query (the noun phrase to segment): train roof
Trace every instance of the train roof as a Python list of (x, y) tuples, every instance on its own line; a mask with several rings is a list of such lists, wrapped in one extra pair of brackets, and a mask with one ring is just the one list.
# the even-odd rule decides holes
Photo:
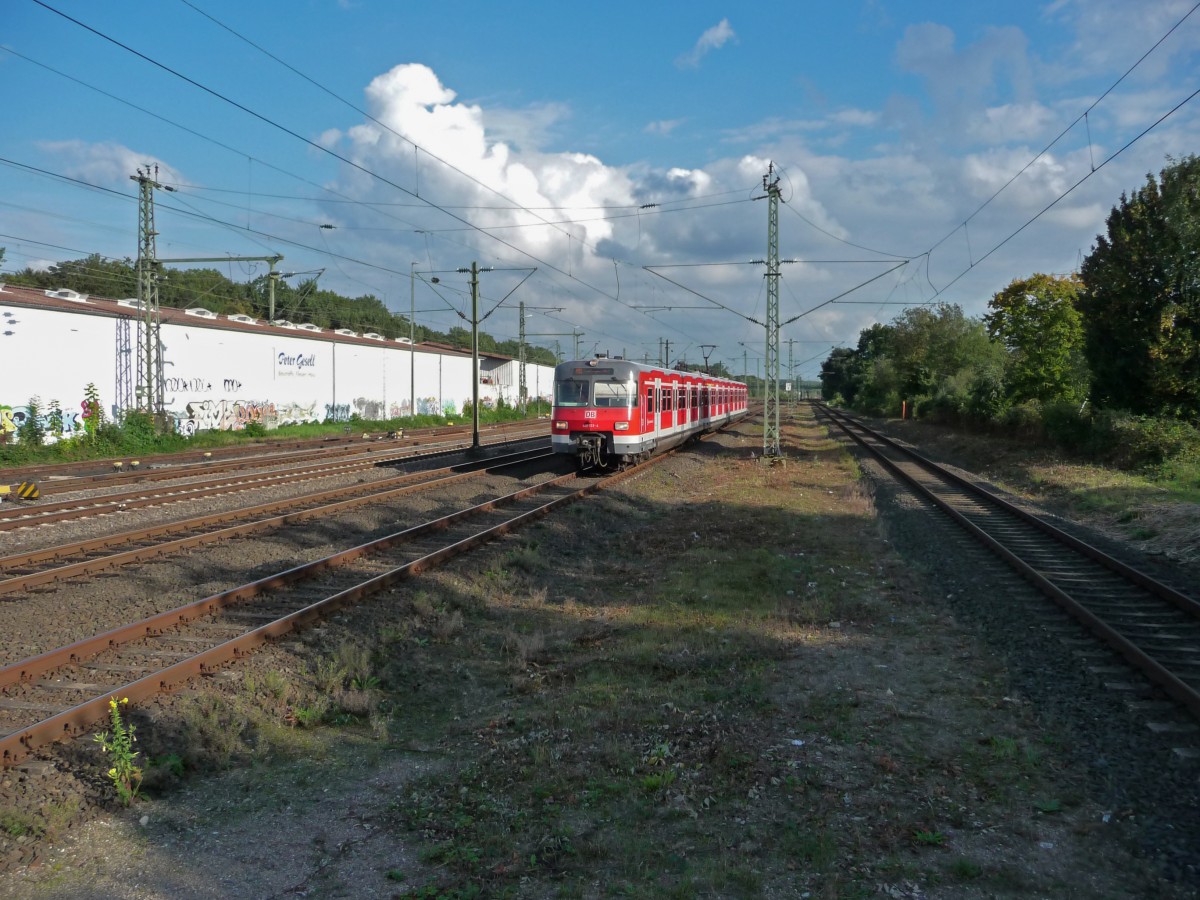
[(556, 365), (555, 374), (556, 379), (576, 374), (575, 369), (584, 369), (596, 371), (603, 369), (611, 369), (613, 374), (631, 375), (645, 373), (664, 377), (677, 376), (683, 378), (699, 379), (727, 384), (735, 384), (745, 386), (743, 382), (699, 372), (679, 370), (645, 364), (630, 360), (597, 357), (592, 359), (565, 361)]

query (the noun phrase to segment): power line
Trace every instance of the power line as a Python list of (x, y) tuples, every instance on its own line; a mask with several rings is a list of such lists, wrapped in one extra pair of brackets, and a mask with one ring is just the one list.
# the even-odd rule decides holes
[(1097, 172), (1193, 99), (1200, 94), (1200, 89), (1197, 89), (1120, 148), (1107, 157), (1038, 212), (979, 258), (943, 287), (937, 290), (934, 296), (926, 303), (930, 303), (963, 277), (977, 265), (985, 260), (1019, 234), (1035, 221), (1065, 198)]
[[(183, 74), (163, 63), (82, 22), (41, 0), (32, 0), (36, 4), (87, 31), (214, 97), (297, 140), (399, 191), (424, 202), (429, 206), (515, 252), (568, 279), (586, 287), (595, 293), (628, 307), (628, 304), (599, 287), (590, 283), (518, 246), (490, 233), (434, 202), (310, 139), (258, 112)], [(317, 249), (289, 240), (294, 245), (320, 253)], [(401, 274), (382, 266), (374, 266), (383, 270)], [(586, 241), (579, 242), (595, 251)], [(568, 238), (580, 240), (568, 233)]]
[[(986, 200), (973, 212), (964, 220), (962, 224), (953, 229), (934, 244), (920, 256), (927, 256), (930, 254), (960, 229), (965, 228), (967, 224), (986, 208), (995, 199), (1043, 156), (1081, 121), (1086, 120), (1089, 113), (1102, 101), (1118, 86), (1152, 53), (1200, 7), (1200, 1), (1186, 13), (1157, 41), (1147, 50), (1139, 58), (1136, 62), (1099, 96), (1099, 97), (1068, 125), (1051, 141), (1017, 172), (1012, 176)], [(1050, 205), (1052, 206), (1066, 195), (1065, 193), (1057, 199)], [(1093, 166), (1092, 174), (1100, 167)], [(1066, 192), (1068, 193), (1078, 185), (1078, 183)], [(1086, 179), (1086, 175), (1079, 183)], [(1022, 230), (1025, 226), (1022, 226), (1018, 231)], [(1135, 141), (1142, 136), (1141, 134)], [(1026, 225), (1031, 224), (1027, 221)], [(1090, 138), (1089, 140), (1089, 148), (1090, 146)], [(1105, 159), (1105, 163), (1109, 161)], [(963, 277), (960, 274), (959, 278)], [(955, 281), (959, 280), (956, 277)]]

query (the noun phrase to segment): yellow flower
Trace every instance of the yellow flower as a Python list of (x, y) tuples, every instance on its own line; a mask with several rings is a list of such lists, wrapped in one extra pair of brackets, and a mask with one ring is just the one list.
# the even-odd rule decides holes
[(117, 708), (117, 703), (115, 699), (114, 697), (114, 699), (110, 699), (110, 708), (115, 709)]
[(126, 697), (121, 700), (122, 705), (123, 704), (127, 704), (130, 702), (129, 701), (128, 697)]

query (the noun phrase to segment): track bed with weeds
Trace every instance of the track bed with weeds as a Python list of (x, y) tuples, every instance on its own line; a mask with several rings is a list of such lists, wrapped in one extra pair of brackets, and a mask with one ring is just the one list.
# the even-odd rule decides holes
[(18, 786), (75, 779), (103, 798), (102, 761), (82, 742), (59, 749), (41, 774), (0, 773), (23, 803), (10, 807), (0, 828), (55, 835), (31, 866), (16, 865), (0, 878), (0, 897), (260, 897), (1099, 897), (1188, 896), (1189, 885), (1160, 877), (1125, 817), (1115, 816), (1065, 733), (1014, 689), (1014, 674), (932, 582), (898, 554), (851, 457), (804, 413), (784, 428), (785, 462), (770, 467), (755, 459), (762, 433), (748, 425), (695, 446), (599, 496), (253, 658), (221, 676), (135, 714), (149, 767), (143, 795), (126, 810), (111, 802), (85, 824), (56, 827)]

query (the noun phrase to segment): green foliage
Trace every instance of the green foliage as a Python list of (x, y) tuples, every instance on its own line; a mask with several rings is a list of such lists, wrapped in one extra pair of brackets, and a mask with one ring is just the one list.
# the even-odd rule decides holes
[(917, 830), (914, 835), (914, 843), (919, 846), (934, 847), (940, 847), (945, 845), (946, 841), (946, 835), (939, 831), (929, 830)]
[(1088, 376), (1083, 350), (1083, 327), (1077, 304), (1082, 285), (1078, 278), (1035, 274), (1028, 278), (1015, 280), (989, 302), (990, 313), (985, 318), (989, 334), (1004, 345), (1008, 352), (1005, 369), (1005, 392), (1009, 401), (1019, 403), (1031, 400), (1050, 402), (1059, 400), (1080, 401), (1086, 396)]
[(1082, 452), (1088, 448), (1091, 436), (1090, 416), (1076, 404), (1065, 402), (1043, 404), (1041, 411), (1042, 426), (1047, 439), (1062, 448), (1076, 452)]
[(61, 438), (64, 428), (64, 415), (59, 401), (55, 400), (50, 400), (49, 427), (49, 432), (57, 438)]
[(149, 765), (153, 768), (161, 769), (168, 772), (176, 778), (180, 778), (184, 775), (186, 768), (185, 762), (179, 754), (172, 752), (149, 759)]
[(16, 838), (27, 836), (39, 836), (45, 833), (45, 824), (34, 817), (15, 809), (5, 808), (0, 810), (0, 833)]
[[(238, 431), (204, 431), (190, 437), (171, 431), (159, 432), (152, 417), (136, 412), (126, 412), (120, 425), (106, 421), (95, 385), (90, 383), (84, 391), (84, 428), (71, 437), (45, 446), (18, 441), (0, 445), (0, 466), (14, 466), (47, 462), (168, 453), (181, 450), (236, 445), (249, 440), (294, 439), (315, 438), (342, 433), (346, 423), (300, 423), (282, 426), (270, 432), (255, 422)], [(355, 420), (355, 428), (362, 431), (383, 432), (447, 425), (449, 416), (419, 415), (378, 421)], [(550, 409), (546, 403), (530, 401), (525, 416), (508, 404), (479, 410), (481, 424), (521, 420), (529, 416), (547, 415)], [(49, 424), (54, 424), (53, 401)]]
[(18, 442), (28, 448), (41, 447), (44, 441), (45, 433), (44, 427), (40, 420), (40, 399), (35, 396), (28, 401), (27, 408), (27, 416), (17, 429)]
[(122, 448), (127, 452), (145, 452), (155, 446), (158, 436), (153, 416), (145, 412), (131, 411), (126, 414), (121, 426), (122, 442)]
[(1106, 234), (1098, 237), (1094, 248), (1082, 265), (1081, 276), (1086, 289), (1081, 298), (1088, 361), (1092, 371), (1093, 401), (1103, 407), (1131, 410), (1135, 414), (1166, 415), (1200, 421), (1200, 158), (1189, 156), (1165, 166), (1157, 180), (1149, 174), (1145, 185), (1130, 197), (1123, 195), (1108, 217)]
[(87, 438), (93, 441), (99, 437), (104, 421), (104, 414), (99, 398), (99, 391), (94, 383), (89, 382), (85, 389), (85, 410), (84, 421)]
[(111, 730), (94, 736), (94, 740), (100, 744), (110, 763), (106, 776), (112, 781), (122, 806), (129, 806), (137, 796), (142, 779), (142, 769), (136, 764), (140, 753), (132, 748), (136, 741), (134, 724), (123, 722), (121, 706), (129, 704), (128, 698), (123, 698), (119, 701), (114, 697), (109, 700)]
[(1200, 459), (1200, 430), (1186, 423), (1170, 417), (1135, 416), (1124, 412), (1103, 411), (1097, 415), (1094, 428), (1097, 455), (1114, 464), (1126, 468), (1161, 464), (1172, 459)]
[(900, 415), (902, 401), (919, 414), (931, 414), (944, 420), (959, 421), (969, 415), (973, 407), (997, 405), (988, 396), (1004, 362), (1005, 350), (990, 341), (981, 321), (964, 316), (959, 306), (942, 305), (932, 309), (923, 307), (908, 310), (888, 325), (875, 324), (861, 333), (856, 350), (836, 348), (821, 367), (822, 396), (828, 399), (838, 394), (852, 407), (874, 414)]

